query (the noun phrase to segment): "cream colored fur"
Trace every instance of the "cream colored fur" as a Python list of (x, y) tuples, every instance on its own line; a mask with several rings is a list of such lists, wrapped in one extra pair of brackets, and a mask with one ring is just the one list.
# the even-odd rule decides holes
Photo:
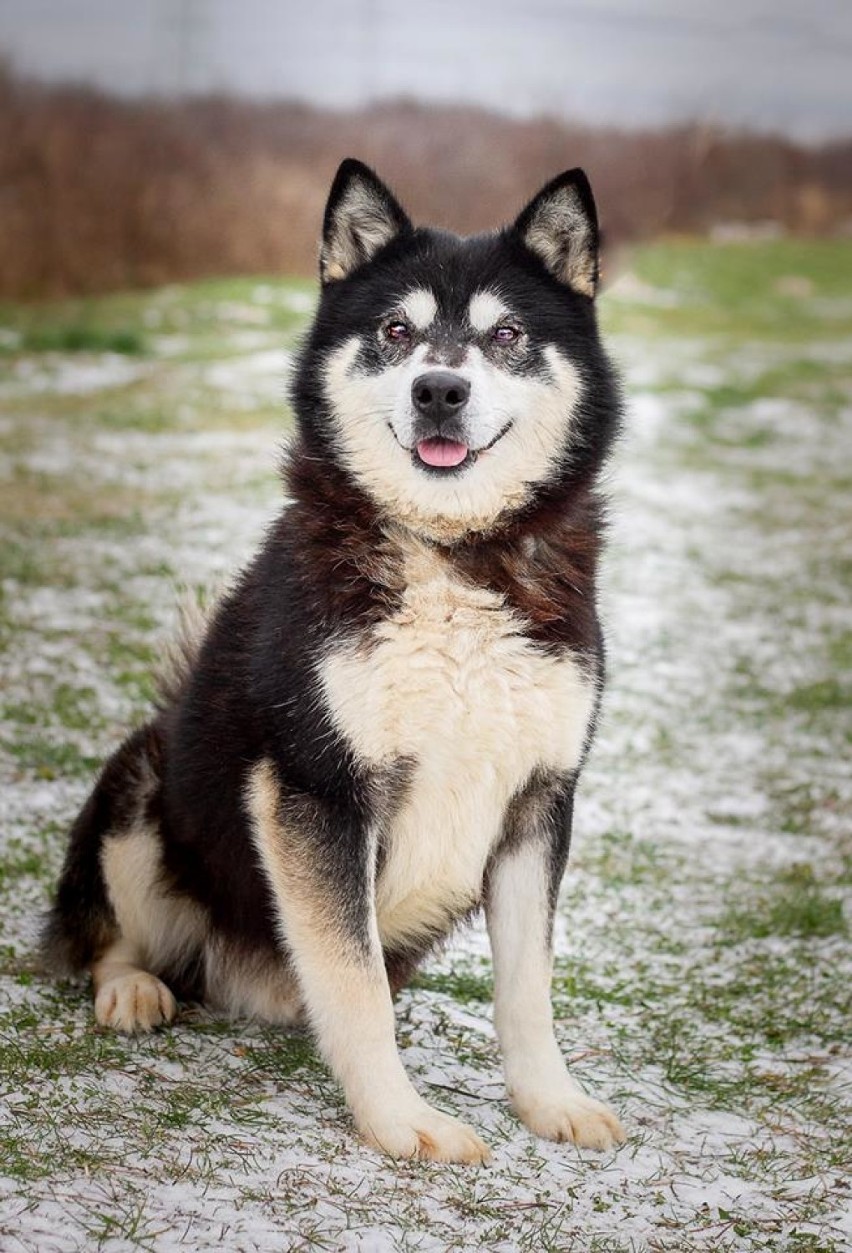
[(368, 953), (355, 950), (338, 923), (338, 911), (328, 886), (317, 875), (303, 832), (282, 822), (273, 766), (261, 761), (253, 771), (246, 796), (255, 846), (275, 899), (279, 932), (293, 958), (308, 1014), (322, 1052), (341, 1084), (358, 1129), (370, 1143), (396, 1157), (423, 1156), (436, 1160), (476, 1162), (486, 1160), (489, 1151), (470, 1128), (430, 1108), (415, 1091), (402, 1066), (395, 1044), (393, 1008), (373, 913)]
[(98, 1023), (126, 1033), (146, 1032), (173, 1019), (176, 1012), (176, 1003), (170, 990), (157, 978), (140, 967), (137, 948), (119, 939), (92, 967), (95, 996), (95, 1015)]
[(485, 333), (492, 329), (503, 319), (507, 316), (508, 310), (503, 300), (497, 293), (485, 289), (474, 293), (470, 301), (468, 311), (468, 319), (473, 329), (481, 333)]
[(319, 672), (333, 720), (365, 764), (380, 765), (410, 756), (416, 763), (412, 784), (386, 838), (385, 860), (376, 893), (379, 932), (386, 945), (415, 939), (446, 927), (453, 918), (479, 901), (485, 865), (502, 832), (502, 823), (509, 800), (539, 765), (565, 771), (577, 768), (596, 698), (595, 685), (574, 658), (545, 656), (522, 635), (522, 624), (494, 592), (460, 581), (439, 551), (414, 537), (399, 538), (405, 554), (406, 590), (399, 610), (375, 628), (371, 640), (334, 649)]
[(624, 1140), (624, 1134), (616, 1116), (606, 1105), (585, 1095), (569, 1073), (554, 1035), (550, 995), (551, 955), (547, 924), (547, 883), (544, 840), (534, 839), (500, 859), (490, 874), (486, 911), (494, 964), (495, 988), (494, 1020), (503, 1056), (507, 1090), (514, 1110), (531, 1131), (548, 1139), (572, 1141), (583, 1147), (605, 1149)]
[(437, 313), (437, 302), (433, 293), (425, 288), (417, 288), (407, 293), (400, 303), (400, 313), (420, 331), (427, 330), (434, 320)]
[(236, 953), (227, 943), (216, 937), (211, 937), (205, 948), (204, 959), (206, 998), (211, 1007), (233, 1018), (249, 1018), (282, 1026), (297, 1026), (304, 1024), (304, 1005), (295, 972), (281, 960), (259, 955)]
[(353, 179), (349, 183), (337, 207), (332, 225), (320, 252), (320, 267), (324, 281), (336, 281), (345, 277), (366, 259), (372, 256), (397, 234), (398, 226), (382, 209), (373, 188), (359, 179)]
[(148, 1030), (175, 1017), (175, 1000), (167, 986), (151, 972), (179, 965), (188, 955), (201, 954), (206, 1000), (214, 1008), (235, 1017), (250, 1017), (284, 1026), (303, 1022), (304, 1010), (295, 974), (283, 962), (235, 952), (225, 941), (211, 933), (204, 909), (163, 889), (159, 843), (154, 833), (142, 823), (121, 834), (106, 836), (101, 859), (107, 891), (118, 924), (116, 940), (93, 965), (97, 1021), (127, 1032)]
[(207, 919), (201, 907), (186, 898), (167, 893), (162, 889), (160, 847), (158, 838), (150, 828), (141, 824), (127, 832), (105, 837), (101, 855), (102, 868), (108, 895), (116, 917), (123, 942), (135, 951), (144, 968), (157, 970), (179, 961), (182, 956), (202, 946), (207, 934)]
[(558, 280), (567, 284), (579, 292), (590, 297), (595, 296), (597, 259), (592, 226), (576, 190), (565, 187), (543, 203), (528, 226), (524, 239), (528, 247), (537, 254)]
[(125, 832), (106, 836), (100, 856), (107, 893), (115, 915), (118, 933), (116, 940), (92, 966), (95, 994), (95, 1011), (98, 1022), (126, 1032), (146, 1031), (173, 1018), (177, 1007), (169, 989), (149, 971), (161, 969), (202, 945), (207, 931), (206, 917), (200, 907), (182, 898), (169, 895), (162, 890), (159, 844), (154, 832), (141, 823)]

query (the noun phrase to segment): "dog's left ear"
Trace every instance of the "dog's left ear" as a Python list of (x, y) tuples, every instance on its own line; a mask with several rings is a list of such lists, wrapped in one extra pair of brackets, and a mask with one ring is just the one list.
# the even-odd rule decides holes
[(323, 283), (340, 280), (370, 259), (397, 235), (412, 228), (409, 219), (391, 192), (370, 168), (353, 158), (348, 158), (340, 165), (332, 185), (325, 211), (320, 258), (320, 274)]
[(513, 227), (527, 247), (536, 254), (555, 278), (579, 293), (592, 298), (596, 293), (599, 275), (599, 234), (596, 208), (590, 184), (583, 170), (575, 168), (556, 177), (535, 196), (517, 218)]

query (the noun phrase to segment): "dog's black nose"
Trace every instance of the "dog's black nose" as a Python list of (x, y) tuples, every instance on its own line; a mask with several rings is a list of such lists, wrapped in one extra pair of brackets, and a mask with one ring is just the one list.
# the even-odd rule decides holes
[(414, 407), (421, 415), (438, 423), (459, 414), (469, 399), (470, 385), (465, 379), (449, 371), (432, 371), (415, 379), (412, 385), (412, 398)]

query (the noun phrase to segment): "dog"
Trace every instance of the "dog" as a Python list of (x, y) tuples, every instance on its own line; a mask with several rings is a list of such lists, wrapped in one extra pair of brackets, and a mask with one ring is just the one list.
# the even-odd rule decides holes
[(596, 609), (596, 574), (605, 524), (598, 479), (620, 425), (620, 390), (596, 326), (599, 240), (595, 202), (584, 172), (570, 169), (544, 186), (508, 228), (469, 239), (413, 225), (396, 197), (368, 166), (347, 158), (336, 173), (323, 218), (318, 309), (295, 366), (291, 393), (297, 429), (282, 470), (288, 500), (256, 557), (214, 609), (200, 639), (187, 641), (152, 719), (129, 737), (107, 763), (76, 823), (43, 937), (44, 960), (57, 972), (92, 972), (97, 1023), (125, 1032), (147, 1031), (174, 1019), (178, 997), (283, 1026), (307, 1024), (344, 1093), (356, 1127), (369, 1144), (393, 1156), (480, 1164), (490, 1153), (474, 1130), (425, 1103), (405, 1073), (395, 1043), (393, 998), (435, 943), (484, 906), (494, 963), (494, 1019), (513, 1111), (537, 1135), (604, 1150), (624, 1139), (618, 1118), (571, 1079), (554, 1036), (550, 995), (553, 913), (568, 854), (575, 787), (593, 734), (603, 682), (603, 642)]

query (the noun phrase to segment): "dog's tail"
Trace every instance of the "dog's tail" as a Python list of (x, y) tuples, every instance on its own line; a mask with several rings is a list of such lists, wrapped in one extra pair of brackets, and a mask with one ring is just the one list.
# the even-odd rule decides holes
[(216, 593), (203, 597), (192, 590), (186, 588), (179, 597), (177, 604), (178, 621), (176, 631), (167, 641), (155, 675), (156, 693), (156, 703), (162, 709), (174, 704), (182, 695), (189, 676), (194, 667), (218, 597)]
[(44, 921), (40, 946), (41, 963), (47, 971), (64, 977), (85, 970), (117, 937), (118, 927), (104, 881), (101, 854), (105, 836), (119, 836), (141, 823), (157, 822), (161, 787), (161, 733), (156, 720), (133, 733), (106, 763), (94, 789), (72, 827), (65, 862), (52, 908)]

